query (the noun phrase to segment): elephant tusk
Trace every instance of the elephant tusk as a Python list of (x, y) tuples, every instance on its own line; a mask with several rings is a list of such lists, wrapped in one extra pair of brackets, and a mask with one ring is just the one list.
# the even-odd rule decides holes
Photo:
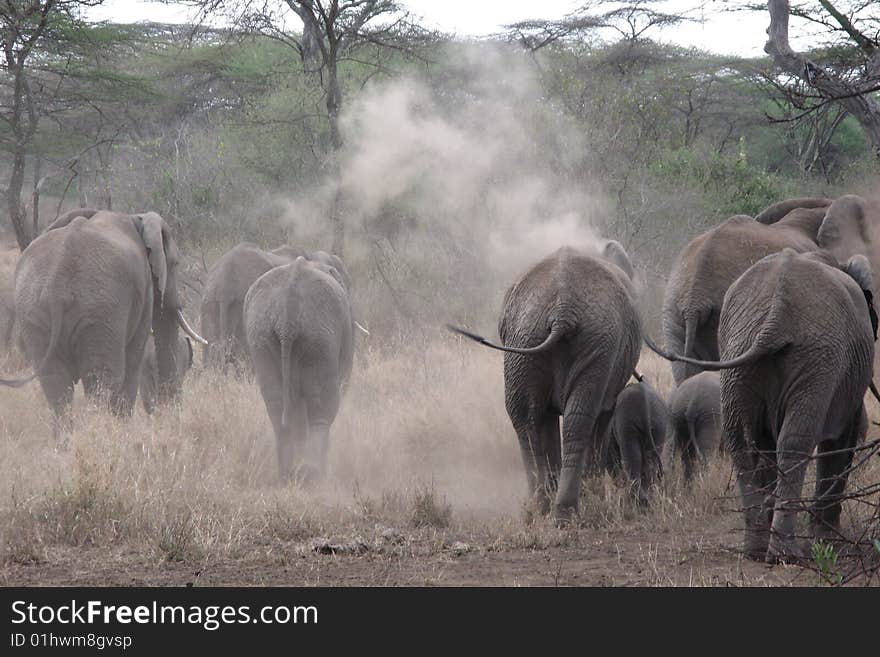
[(183, 331), (193, 339), (203, 345), (207, 346), (209, 343), (194, 330), (185, 319), (181, 310), (177, 308), (176, 314), (178, 322)]
[(370, 335), (370, 332), (358, 322), (354, 321), (355, 326), (362, 332), (366, 335)]

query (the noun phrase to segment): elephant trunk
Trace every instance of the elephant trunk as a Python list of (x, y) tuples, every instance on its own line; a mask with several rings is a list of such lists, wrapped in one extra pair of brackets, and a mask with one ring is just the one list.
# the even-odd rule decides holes
[(158, 386), (157, 395), (159, 403), (165, 403), (178, 399), (180, 395), (181, 383), (178, 374), (180, 370), (178, 347), (178, 310), (161, 306), (153, 322), (156, 357)]

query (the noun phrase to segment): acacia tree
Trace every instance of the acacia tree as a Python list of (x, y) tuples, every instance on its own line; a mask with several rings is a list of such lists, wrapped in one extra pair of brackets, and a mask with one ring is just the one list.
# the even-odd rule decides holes
[[(335, 182), (338, 177), (338, 156), (343, 144), (339, 121), (344, 102), (344, 93), (340, 78), (340, 66), (346, 62), (354, 62), (367, 67), (374, 72), (386, 71), (383, 56), (391, 50), (410, 56), (419, 57), (420, 47), (435, 41), (439, 35), (420, 26), (414, 16), (400, 3), (394, 0), (188, 0), (200, 6), (205, 14), (224, 8), (245, 31), (259, 33), (286, 45), (295, 51), (306, 72), (314, 75), (321, 90), (329, 131), (329, 141), (325, 167), (330, 180)], [(336, 190), (330, 210), (333, 251), (340, 254), (344, 251), (345, 223), (340, 185), (336, 184)], [(302, 22), (301, 31), (293, 30), (290, 26)]]
[[(789, 0), (768, 0), (766, 7), (769, 12), (768, 40), (764, 49), (784, 72), (804, 82), (815, 93), (805, 99), (810, 103), (805, 112), (811, 112), (831, 103), (837, 103), (858, 121), (875, 157), (880, 158), (880, 106), (876, 94), (880, 89), (880, 10), (877, 3), (870, 0), (809, 0), (792, 7)], [(822, 28), (829, 38), (818, 53), (822, 58), (797, 52), (791, 47), (789, 39), (789, 18), (796, 16)], [(749, 8), (756, 9), (756, 5), (750, 3)]]

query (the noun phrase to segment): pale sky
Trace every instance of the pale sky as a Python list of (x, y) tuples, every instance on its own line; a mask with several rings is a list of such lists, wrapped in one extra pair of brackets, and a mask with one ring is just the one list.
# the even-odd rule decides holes
[[(531, 18), (559, 19), (584, 3), (576, 0), (543, 0), (539, 3), (529, 0), (402, 0), (402, 4), (424, 19), (425, 25), (461, 35), (480, 36), (499, 32), (503, 25)], [(706, 1), (707, 9), (699, 11), (700, 0), (667, 0), (662, 9), (674, 13), (690, 9), (695, 18), (705, 18), (705, 23), (684, 24), (653, 33), (656, 40), (697, 47), (714, 53), (747, 56), (762, 56), (769, 16), (765, 12), (758, 13), (744, 12), (731, 13), (718, 10), (724, 4), (718, 0)], [(91, 20), (105, 20), (119, 23), (144, 21), (182, 23), (191, 21), (194, 9), (187, 7), (136, 0), (105, 0), (103, 5), (90, 9), (87, 15)], [(797, 21), (792, 21), (792, 29), (795, 34), (798, 30)]]

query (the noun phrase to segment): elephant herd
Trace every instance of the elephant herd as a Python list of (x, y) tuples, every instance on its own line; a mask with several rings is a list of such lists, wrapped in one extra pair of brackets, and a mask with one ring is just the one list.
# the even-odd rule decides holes
[[(745, 518), (745, 549), (748, 556), (773, 562), (804, 558), (805, 545), (796, 537), (796, 519), (808, 462), (816, 454), (816, 487), (809, 519), (815, 537), (839, 536), (841, 504), (856, 445), (868, 431), (864, 397), (872, 382), (877, 327), (872, 271), (880, 265), (880, 212), (861, 197), (803, 198), (777, 203), (755, 217), (737, 215), (688, 242), (675, 261), (665, 290), (662, 315), (665, 348), (658, 347), (643, 331), (632, 265), (622, 245), (612, 240), (590, 253), (565, 246), (536, 263), (506, 290), (498, 326), (500, 344), (455, 326), (452, 330), (504, 353), (505, 406), (518, 439), (531, 498), (537, 510), (568, 524), (577, 513), (583, 478), (606, 469), (624, 474), (638, 502), (647, 505), (651, 488), (662, 474), (662, 451), (668, 433), (688, 481), (718, 447), (728, 450), (733, 460)], [(219, 369), (253, 370), (275, 433), (280, 476), (310, 482), (325, 473), (330, 430), (351, 372), (356, 330), (349, 274), (338, 256), (286, 246), (270, 252), (245, 242), (225, 253), (209, 271), (201, 300), (201, 336), (185, 321), (179, 292), (181, 256), (170, 228), (159, 215), (76, 209), (61, 216), (23, 251), (15, 270), (13, 309), (20, 345), (32, 373), (0, 384), (18, 387), (37, 377), (53, 412), (55, 435), (64, 433), (75, 384), (81, 380), (87, 396), (105, 400), (116, 414), (129, 416), (139, 391), (147, 412), (180, 396), (182, 376), (193, 362), (193, 340), (204, 347), (204, 362)], [(676, 388), (666, 401), (637, 371), (643, 343), (671, 362)]]
[[(506, 408), (518, 436), (530, 493), (537, 509), (566, 524), (577, 511), (581, 479), (606, 467), (623, 471), (639, 501), (647, 504), (649, 487), (662, 473), (661, 449), (670, 428), (688, 480), (697, 462), (704, 462), (718, 445), (731, 453), (745, 520), (745, 552), (752, 558), (776, 563), (807, 558), (807, 545), (797, 536), (796, 523), (808, 462), (816, 458), (816, 484), (809, 516), (814, 538), (840, 538), (841, 505), (856, 446), (868, 431), (864, 397), (869, 388), (878, 396), (872, 381), (878, 320), (873, 303), (873, 269), (880, 266), (880, 211), (862, 197), (847, 195), (836, 199), (802, 198), (777, 203), (756, 216), (737, 215), (691, 240), (675, 259), (664, 294), (663, 315), (664, 350), (642, 333), (630, 265), (620, 244), (611, 240), (600, 252), (589, 253), (563, 247), (534, 266), (506, 291), (499, 323), (500, 345), (453, 325), (448, 328), (503, 352)], [(637, 372), (641, 342), (672, 363), (676, 388), (666, 403)]]
[(362, 327), (354, 320), (349, 298), (350, 278), (340, 258), (321, 251), (311, 252), (287, 246), (268, 253), (249, 243), (239, 244), (219, 260), (209, 274), (201, 309), (201, 324), (209, 340), (200, 336), (184, 318), (180, 293), (180, 253), (168, 224), (157, 213), (129, 214), (81, 208), (63, 214), (24, 250), (16, 266), (10, 312), (17, 326), (18, 343), (32, 371), (25, 377), (0, 380), (3, 386), (20, 387), (37, 377), (52, 411), (55, 437), (65, 435), (75, 384), (81, 380), (87, 398), (104, 401), (117, 416), (130, 416), (138, 393), (147, 412), (180, 396), (182, 378), (193, 363), (193, 340), (204, 346), (206, 364), (253, 368), (277, 438), (279, 467), (282, 477), (319, 478), (325, 467), (328, 431), (338, 409), (340, 390), (351, 373), (354, 329)]

